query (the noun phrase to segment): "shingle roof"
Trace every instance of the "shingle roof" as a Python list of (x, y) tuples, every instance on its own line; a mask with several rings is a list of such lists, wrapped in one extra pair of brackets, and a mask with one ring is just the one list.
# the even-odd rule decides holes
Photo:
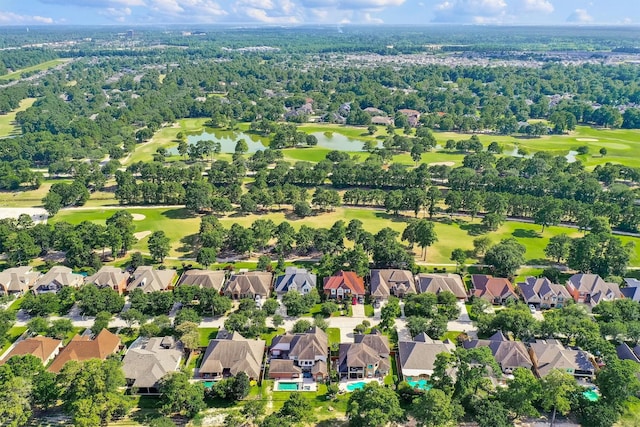
[(181, 344), (173, 342), (169, 348), (163, 347), (163, 340), (166, 344), (165, 338), (160, 337), (154, 338), (140, 338), (133, 343), (128, 350), (123, 360), (122, 369), (127, 380), (133, 380), (132, 387), (143, 388), (157, 387), (159, 380), (168, 373), (177, 371), (183, 354)]
[(517, 367), (521, 367), (529, 369), (533, 366), (532, 362), (526, 347), (523, 342), (509, 340), (500, 330), (487, 340), (472, 340), (463, 342), (463, 348), (489, 347), (496, 361), (503, 369)]
[(594, 372), (594, 368), (589, 359), (589, 354), (582, 350), (566, 349), (559, 341), (553, 340), (537, 340), (529, 345), (537, 360), (536, 367), (541, 377), (546, 376), (551, 370), (556, 369), (566, 370), (569, 369)]
[(130, 292), (137, 288), (141, 288), (145, 294), (156, 291), (162, 291), (168, 289), (172, 283), (174, 278), (176, 275), (176, 270), (170, 269), (161, 270), (155, 269), (151, 266), (139, 266), (134, 272), (132, 276), (133, 280), (127, 285), (127, 291)]
[(564, 285), (554, 284), (547, 278), (543, 277), (544, 278), (527, 277), (524, 282), (518, 283), (518, 287), (526, 302), (538, 303), (542, 301), (545, 297), (562, 296), (565, 298), (571, 298), (572, 297)]
[(92, 283), (99, 287), (107, 287), (116, 288), (118, 287), (129, 278), (129, 274), (123, 271), (116, 267), (110, 266), (103, 266), (93, 275), (89, 276), (84, 279), (86, 284)]
[(438, 293), (447, 291), (453, 293), (458, 298), (463, 299), (467, 297), (467, 293), (461, 277), (456, 274), (430, 274), (422, 273), (417, 275), (417, 287), (420, 293), (426, 292), (438, 294)]
[(621, 288), (620, 291), (625, 297), (633, 300), (634, 301), (640, 302), (640, 280), (633, 278), (625, 278), (626, 287)]
[(34, 285), (34, 289), (43, 288), (44, 291), (48, 290), (50, 286), (55, 288), (56, 290), (64, 286), (80, 287), (83, 283), (84, 276), (78, 274), (74, 274), (71, 269), (65, 266), (54, 266), (45, 274), (37, 279)]
[(360, 334), (354, 336), (354, 343), (341, 343), (339, 346), (339, 356), (338, 365), (341, 372), (345, 370), (347, 366), (353, 366), (358, 367), (377, 364), (380, 371), (384, 371), (390, 369), (388, 339), (378, 333), (364, 335)]
[(259, 378), (265, 345), (265, 341), (261, 340), (250, 340), (246, 339), (239, 334), (233, 334), (230, 339), (215, 339), (210, 341), (198, 372), (205, 373), (222, 374), (224, 370), (229, 370), (231, 375), (235, 375), (240, 372), (245, 372), (251, 378)]
[(35, 336), (37, 337), (28, 338), (17, 343), (14, 347), (5, 357), (0, 364), (4, 363), (14, 356), (25, 355), (32, 355), (38, 358), (43, 362), (47, 361), (58, 348), (63, 341), (42, 336)]
[(636, 353), (624, 342), (616, 347), (616, 352), (619, 359), (624, 360), (631, 360), (635, 362), (640, 363), (640, 359)]
[(36, 280), (40, 275), (40, 273), (33, 271), (30, 266), (23, 266), (19, 267), (13, 267), (0, 272), (0, 289), (6, 293), (15, 292), (22, 292), (23, 293), (29, 290), (34, 284)]
[(612, 300), (625, 297), (621, 292), (618, 284), (606, 282), (598, 275), (594, 274), (575, 274), (569, 278), (568, 283), (572, 285), (578, 292), (590, 295), (589, 305), (594, 306), (604, 300)]
[(245, 273), (237, 274), (232, 275), (227, 283), (225, 290), (225, 294), (251, 294), (265, 296), (269, 296), (273, 275), (269, 272), (254, 271)]
[(351, 293), (355, 295), (364, 295), (365, 291), (364, 282), (363, 278), (359, 276), (354, 272), (350, 271), (344, 271), (340, 270), (339, 272), (332, 276), (324, 279), (324, 290), (343, 288), (346, 288), (350, 289)]
[(79, 361), (83, 361), (96, 358), (103, 360), (109, 355), (115, 353), (118, 349), (121, 343), (120, 338), (106, 329), (103, 329), (93, 340), (86, 336), (82, 336), (76, 335), (62, 351), (58, 355), (50, 366), (48, 371), (55, 372), (59, 372), (67, 362), (72, 360)]
[(416, 293), (416, 289), (413, 275), (409, 270), (391, 269), (375, 269), (371, 271), (370, 290), (372, 297), (383, 298), (388, 298), (392, 293), (397, 294), (398, 292), (409, 293)]
[(398, 344), (398, 354), (400, 366), (402, 371), (406, 375), (405, 370), (423, 371), (426, 373), (433, 371), (436, 358), (437, 355), (444, 352), (449, 353), (456, 347), (450, 343), (446, 344), (440, 341), (432, 341), (431, 342), (411, 341), (400, 341)]
[(277, 292), (287, 292), (290, 290), (295, 290), (300, 292), (303, 287), (308, 284), (312, 289), (316, 287), (317, 280), (317, 276), (303, 268), (287, 267), (284, 275), (278, 276), (273, 289)]
[(509, 280), (505, 278), (498, 278), (488, 275), (481, 275), (475, 274), (471, 276), (473, 288), (473, 294), (477, 297), (488, 299), (493, 301), (496, 298), (505, 299), (510, 296), (517, 298), (513, 286)]
[(226, 276), (224, 270), (203, 270), (191, 269), (193, 270), (188, 270), (183, 273), (176, 286), (184, 285), (195, 286), (212, 289), (219, 291), (223, 288)]
[(318, 356), (326, 356), (328, 353), (328, 338), (325, 332), (321, 329), (317, 327), (313, 327), (309, 332), (301, 334), (295, 334), (291, 341), (289, 355), (298, 360), (314, 360)]
[(295, 365), (294, 360), (288, 359), (271, 359), (269, 366), (269, 374), (276, 373), (283, 374), (281, 373), (292, 374), (299, 374), (303, 371), (299, 367)]

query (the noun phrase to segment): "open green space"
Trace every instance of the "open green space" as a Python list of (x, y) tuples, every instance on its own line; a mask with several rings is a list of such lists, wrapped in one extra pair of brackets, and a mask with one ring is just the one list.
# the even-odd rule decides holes
[[(2, 138), (15, 135), (19, 133), (19, 129), (16, 125), (15, 120), (16, 114), (19, 112), (24, 111), (33, 105), (37, 98), (26, 98), (21, 101), (19, 108), (16, 109), (8, 113), (9, 114), (0, 115), (0, 138)], [(0, 79), (2, 79), (1, 75)]]
[(211, 327), (212, 328), (200, 328), (198, 329), (200, 338), (199, 343), (200, 347), (207, 347), (211, 339), (215, 339), (217, 335), (219, 329)]
[(21, 335), (27, 330), (27, 326), (15, 326), (10, 328), (6, 336), (6, 340), (4, 344), (0, 350), (0, 355), (2, 355)]
[[(71, 182), (71, 180), (45, 180), (38, 189), (33, 190), (15, 191), (0, 191), (0, 206), (5, 207), (42, 207), (42, 200), (46, 195), (54, 182)], [(112, 203), (117, 203), (116, 199), (112, 199)]]
[(45, 62), (29, 67), (23, 68), (7, 74), (0, 76), (0, 81), (10, 81), (20, 79), (23, 73), (29, 73), (42, 71), (50, 69), (69, 61), (65, 59), (56, 59), (49, 61)]
[(275, 329), (273, 328), (269, 328), (269, 331), (265, 333), (260, 335), (260, 339), (264, 340), (266, 343), (266, 347), (270, 346), (272, 341), (276, 336), (284, 334), (286, 332), (284, 328), (279, 328)]
[[(358, 219), (362, 221), (366, 230), (376, 232), (385, 227), (402, 232), (411, 216), (394, 216), (381, 210), (348, 208), (337, 208), (332, 212), (328, 212), (304, 219), (288, 218), (287, 213), (283, 211), (260, 215), (249, 215), (239, 216), (235, 214), (220, 217), (220, 222), (227, 228), (236, 223), (246, 227), (251, 225), (257, 219), (270, 219), (278, 224), (287, 219), (296, 230), (303, 224), (311, 224), (315, 227), (329, 227), (340, 219), (348, 223), (352, 219)], [(200, 225), (200, 216), (190, 214), (185, 208), (134, 208), (127, 211), (145, 216), (143, 220), (134, 222), (137, 232), (163, 230), (170, 239), (172, 247), (169, 257), (192, 257), (193, 248), (189, 243), (188, 237), (197, 233)], [(471, 251), (473, 247), (473, 239), (477, 237), (481, 229), (480, 220), (466, 217), (456, 217), (453, 221), (447, 217), (435, 217), (435, 229), (440, 240), (427, 250), (426, 260), (417, 260), (433, 264), (451, 264), (450, 256), (453, 249), (458, 248)], [(547, 227), (543, 233), (539, 225), (528, 223), (507, 221), (497, 231), (487, 234), (495, 244), (505, 238), (514, 237), (527, 248), (525, 256), (527, 264), (533, 265), (546, 263), (544, 249), (551, 237), (564, 233), (572, 237), (579, 237), (583, 235), (576, 229), (558, 226)], [(77, 210), (61, 210), (50, 222), (65, 221), (76, 224), (86, 220), (102, 224), (120, 208), (115, 207)], [(626, 236), (618, 236), (623, 243), (631, 241), (635, 242), (635, 256), (630, 265), (640, 267), (640, 239)], [(134, 250), (147, 252), (147, 236), (134, 245)], [(469, 256), (468, 264), (478, 262), (475, 258)], [(420, 248), (414, 247), (415, 256), (419, 258)]]
[(332, 327), (328, 327), (326, 331), (329, 342), (329, 346), (330, 346), (335, 343), (338, 344), (341, 342), (340, 333), (340, 329), (338, 328)]

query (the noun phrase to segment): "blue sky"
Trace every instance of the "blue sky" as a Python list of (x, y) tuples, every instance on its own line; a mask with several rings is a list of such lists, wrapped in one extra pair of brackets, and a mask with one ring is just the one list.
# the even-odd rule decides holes
[(489, 24), (536, 24), (553, 25), (576, 24), (623, 24), (640, 25), (640, 6), (637, 0), (286, 0), (0, 0), (0, 25), (71, 24), (87, 25), (106, 24), (166, 24), (171, 23), (188, 24), (229, 23), (298, 24), (372, 24), (376, 23), (395, 24), (462, 23)]

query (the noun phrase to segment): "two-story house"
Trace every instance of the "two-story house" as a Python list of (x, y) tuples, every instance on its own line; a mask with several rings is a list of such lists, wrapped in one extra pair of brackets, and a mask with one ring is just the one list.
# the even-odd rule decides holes
[(388, 341), (386, 337), (376, 331), (369, 334), (358, 334), (354, 336), (354, 343), (341, 343), (339, 347), (339, 355), (337, 363), (337, 369), (341, 378), (353, 379), (383, 377), (389, 373), (391, 367), (389, 356), (390, 351)]
[(32, 267), (28, 266), (23, 266), (19, 267), (12, 267), (0, 272), (0, 292), (4, 295), (22, 295), (30, 290), (34, 285), (36, 281), (40, 276), (40, 273), (32, 270)]
[(273, 278), (273, 274), (269, 272), (257, 271), (251, 271), (232, 275), (225, 286), (224, 294), (234, 299), (250, 298), (252, 299), (258, 296), (264, 299), (270, 295), (272, 282)]
[(364, 296), (365, 292), (364, 280), (354, 272), (350, 271), (343, 271), (341, 270), (332, 276), (325, 278), (323, 287), (325, 295), (330, 298), (339, 299)]
[(370, 273), (370, 291), (371, 297), (377, 300), (386, 300), (391, 295), (401, 298), (408, 294), (416, 294), (415, 280), (412, 273), (408, 270), (392, 269), (373, 269)]
[(496, 304), (497, 305), (506, 303), (509, 300), (518, 300), (518, 297), (510, 281), (505, 278), (497, 278), (489, 275), (475, 274), (471, 276), (472, 286), (471, 295), (480, 298), (484, 299), (492, 304)]
[(64, 286), (69, 286), (73, 288), (80, 288), (84, 282), (84, 277), (79, 274), (74, 274), (71, 269), (65, 266), (53, 266), (48, 272), (37, 279), (33, 287), (33, 291), (37, 294), (46, 293), (56, 293), (61, 290)]
[(115, 290), (120, 294), (125, 292), (127, 284), (130, 277), (129, 273), (123, 271), (119, 268), (111, 266), (103, 266), (93, 275), (86, 277), (84, 281), (86, 285), (92, 283), (100, 288), (109, 287)]
[(554, 284), (547, 278), (526, 277), (525, 282), (518, 283), (518, 289), (524, 300), (528, 304), (545, 309), (552, 308), (560, 308), (564, 306), (568, 300), (572, 298), (568, 290), (562, 285)]
[(611, 301), (617, 299), (624, 298), (618, 284), (605, 282), (599, 275), (593, 274), (584, 274), (575, 274), (569, 278), (567, 285), (567, 289), (573, 298), (577, 303), (583, 303), (592, 308), (602, 301)]
[(265, 349), (265, 341), (261, 340), (246, 339), (236, 332), (230, 333), (221, 329), (215, 339), (210, 340), (209, 344), (202, 359), (200, 366), (196, 371), (196, 378), (203, 380), (217, 380), (236, 375), (240, 372), (245, 372), (250, 379), (255, 380), (260, 379), (262, 361)]
[(328, 374), (327, 363), (329, 350), (328, 345), (328, 338), (325, 332), (319, 328), (315, 327), (304, 333), (278, 335), (274, 338), (270, 350), (271, 358), (269, 372), (269, 378), (276, 379), (293, 379), (303, 377), (310, 377), (317, 381), (322, 381), (326, 379)]
[(534, 372), (541, 378), (545, 376), (554, 369), (559, 369), (572, 375), (576, 378), (591, 379), (595, 378), (595, 367), (592, 361), (592, 356), (584, 350), (568, 348), (564, 347), (560, 341), (552, 339), (547, 340), (537, 340), (529, 345), (529, 351), (534, 367)]
[(496, 361), (501, 368), (502, 372), (507, 375), (511, 375), (514, 369), (519, 368), (531, 369), (533, 365), (527, 348), (523, 342), (509, 340), (500, 330), (488, 339), (479, 339), (469, 340), (462, 343), (464, 348), (469, 349), (480, 347), (489, 347)]
[(419, 293), (431, 293), (438, 294), (442, 292), (451, 292), (460, 300), (466, 300), (468, 296), (462, 278), (457, 274), (447, 273), (449, 274), (433, 274), (421, 273), (416, 276), (416, 286)]
[(317, 279), (316, 275), (303, 268), (287, 267), (284, 274), (277, 277), (274, 287), (274, 291), (279, 295), (285, 294), (290, 291), (296, 291), (303, 295), (307, 294), (316, 287)]

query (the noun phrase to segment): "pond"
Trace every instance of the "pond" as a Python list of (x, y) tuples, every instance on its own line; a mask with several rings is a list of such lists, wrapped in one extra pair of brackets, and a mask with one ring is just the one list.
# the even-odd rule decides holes
[[(232, 131), (207, 128), (202, 133), (187, 135), (187, 144), (194, 145), (200, 140), (206, 140), (219, 142), (221, 146), (221, 153), (234, 153), (236, 144), (240, 140), (246, 141), (248, 148), (248, 153), (252, 153), (267, 148), (267, 143), (262, 141), (260, 136), (254, 135), (239, 131)], [(318, 140), (318, 146), (332, 150), (349, 151), (363, 151), (364, 141), (347, 137), (341, 134), (332, 132), (317, 132), (312, 133)], [(169, 155), (178, 155), (177, 146), (168, 150)], [(382, 142), (377, 140), (377, 147), (382, 148)]]

